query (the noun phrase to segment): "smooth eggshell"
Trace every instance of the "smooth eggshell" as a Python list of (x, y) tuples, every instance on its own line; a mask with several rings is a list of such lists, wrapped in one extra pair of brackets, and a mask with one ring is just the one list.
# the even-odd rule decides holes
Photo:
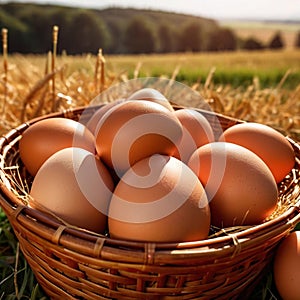
[(300, 231), (294, 231), (281, 242), (278, 249), (277, 248), (273, 266), (274, 280), (275, 284), (280, 295), (284, 300), (298, 300), (300, 295)]
[(284, 179), (287, 174), (291, 171), (295, 163), (295, 154), (291, 145), (282, 134), (271, 127), (263, 124), (250, 122), (235, 125), (227, 129), (220, 138), (220, 140), (238, 144), (250, 150), (259, 156), (269, 167), (277, 183)]
[(143, 100), (152, 101), (157, 103), (167, 108), (168, 110), (173, 111), (174, 111), (173, 107), (166, 97), (160, 92), (157, 90), (153, 88), (143, 88), (141, 89), (140, 89), (131, 94), (127, 99), (128, 100)]
[(129, 100), (115, 106), (106, 113), (101, 119), (97, 126), (96, 133), (96, 150), (101, 159), (120, 176), (136, 162), (155, 153), (168, 155), (172, 155), (175, 150), (175, 144), (182, 138), (182, 127), (179, 121), (174, 114), (161, 105), (153, 102), (142, 100), (139, 101)]
[(200, 113), (192, 109), (184, 108), (186, 109), (180, 109), (174, 112), (175, 116), (179, 119), (183, 127), (183, 135), (181, 140), (177, 146), (176, 150), (173, 156), (187, 163), (190, 157), (194, 151), (198, 148), (203, 145), (214, 141), (215, 140), (213, 131), (207, 119)]
[(34, 176), (43, 163), (54, 153), (62, 149), (70, 147), (79, 147), (95, 153), (94, 136), (84, 125), (74, 120), (65, 118), (56, 117), (52, 118), (44, 119), (33, 124), (24, 131), (19, 143), (20, 157), (29, 173)]
[(86, 126), (94, 135), (95, 133), (96, 127), (100, 120), (107, 111), (116, 105), (124, 101), (125, 100), (116, 100), (116, 101), (105, 104), (103, 106), (99, 107), (88, 121), (86, 124)]
[(197, 177), (186, 165), (176, 158), (157, 154), (139, 161), (130, 169), (126, 172), (117, 185), (110, 203), (108, 220), (110, 237), (121, 239), (138, 241), (157, 242), (180, 242), (200, 240), (207, 238), (210, 226), (210, 212), (207, 198), (202, 185)]
[(29, 202), (31, 207), (55, 214), (57, 216), (66, 222), (72, 225), (97, 232), (103, 233), (107, 227), (107, 212), (113, 189), (114, 188), (112, 178), (103, 163), (92, 153), (80, 148), (65, 148), (52, 155), (41, 167), (34, 178), (30, 193), (32, 200)]
[(241, 146), (235, 144), (222, 142), (214, 142), (203, 146), (197, 149), (192, 155), (188, 163), (188, 165), (196, 174), (204, 186), (209, 198), (212, 218), (212, 224), (219, 227), (225, 227), (243, 225), (252, 225), (261, 223), (273, 212), (276, 207), (278, 195), (277, 185), (271, 172), (265, 163), (255, 154), (251, 151)]

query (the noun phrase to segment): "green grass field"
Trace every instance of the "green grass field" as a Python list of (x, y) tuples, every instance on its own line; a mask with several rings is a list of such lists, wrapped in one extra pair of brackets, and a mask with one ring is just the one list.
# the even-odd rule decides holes
[[(213, 79), (215, 84), (228, 84), (235, 88), (243, 86), (246, 87), (253, 83), (253, 78), (258, 78), (262, 88), (271, 87), (275, 87), (288, 71), (289, 75), (283, 86), (284, 88), (293, 89), (297, 87), (300, 82), (300, 50), (294, 50), (264, 51), (243, 52), (245, 51), (218, 53), (190, 53), (168, 54), (138, 55), (106, 55), (106, 66), (108, 73), (114, 76), (125, 74), (129, 78), (133, 78), (136, 72), (139, 77), (149, 76), (158, 77), (163, 75), (169, 78), (176, 74), (176, 80), (186, 83), (190, 85), (196, 82), (204, 83), (209, 73), (215, 68)], [(64, 55), (58, 56), (57, 65), (67, 64), (69, 74), (79, 70), (92, 74), (94, 70), (95, 57), (91, 55), (73, 56)], [(28, 60), (31, 66), (42, 72), (44, 72), (45, 56), (11, 56), (12, 63), (26, 66), (23, 60)]]
[[(187, 85), (200, 92), (216, 112), (247, 120), (252, 120), (268, 124), (285, 132), (300, 141), (300, 50), (287, 50), (285, 51), (238, 52), (228, 53), (191, 53), (166, 55), (112, 56), (105, 56), (105, 89), (117, 82), (140, 77), (161, 77), (172, 78)], [(0, 61), (0, 77), (3, 83), (6, 76), (8, 89), (4, 90), (4, 84), (0, 85), (0, 91), (1, 103), (4, 113), (1, 118), (0, 128), (2, 134), (21, 123), (21, 117), (25, 106), (27, 119), (35, 115), (31, 111), (43, 101), (39, 111), (34, 113), (42, 114), (49, 112), (49, 104), (52, 100), (51, 91), (51, 86), (45, 78), (49, 72), (49, 63), (46, 56), (32, 56), (13, 55), (8, 57), (8, 73), (4, 74)], [(41, 299), (46, 298), (36, 281), (20, 250), (11, 227), (4, 213), (0, 210), (0, 299)], [(86, 105), (98, 93), (95, 70), (96, 57), (92, 55), (73, 56), (63, 55), (57, 57), (56, 65), (60, 70), (56, 76), (56, 93), (62, 95), (57, 109), (62, 109), (69, 104), (62, 101), (69, 95), (73, 100), (72, 105)], [(271, 269), (254, 292), (253, 299), (274, 300), (279, 298), (273, 283)]]
[(190, 84), (196, 82), (204, 82), (211, 70), (215, 67), (214, 78), (215, 84), (229, 84), (234, 87), (243, 86), (247, 86), (252, 83), (253, 77), (258, 77), (262, 87), (275, 87), (289, 69), (291, 72), (288, 79), (285, 83), (285, 88), (294, 88), (300, 83), (300, 51), (292, 50), (290, 51), (274, 51), (248, 52), (206, 53), (194, 54), (192, 53), (182, 54), (139, 56), (116, 56), (108, 57), (108, 67), (117, 73), (124, 71), (129, 70), (132, 76), (137, 64), (140, 63), (140, 74), (143, 76), (160, 76), (162, 73), (170, 77), (177, 68), (178, 73), (176, 79)]

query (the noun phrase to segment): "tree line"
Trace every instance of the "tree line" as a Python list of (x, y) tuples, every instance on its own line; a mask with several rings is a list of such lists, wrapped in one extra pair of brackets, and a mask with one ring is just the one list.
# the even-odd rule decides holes
[[(276, 32), (273, 38), (264, 44), (254, 38), (250, 38), (243, 40), (239, 39), (231, 29), (220, 27), (215, 21), (208, 19), (177, 14), (142, 10), (112, 8), (104, 10), (83, 9), (46, 5), (8, 3), (0, 5), (0, 27), (9, 29), (9, 38), (8, 42), (10, 52), (30, 53), (46, 53), (51, 45), (52, 33), (51, 28), (55, 25), (59, 26), (59, 35), (58, 52), (65, 51), (70, 54), (88, 53), (97, 53), (99, 48), (104, 49), (106, 53), (113, 54), (165, 53), (189, 51), (193, 52), (206, 51), (234, 51), (238, 49), (256, 50), (268, 48), (281, 48), (285, 47), (281, 32)], [(295, 46), (300, 47), (300, 33)]]

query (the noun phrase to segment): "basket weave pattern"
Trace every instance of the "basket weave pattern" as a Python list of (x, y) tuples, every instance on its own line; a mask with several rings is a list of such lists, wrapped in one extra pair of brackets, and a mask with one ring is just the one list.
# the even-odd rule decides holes
[[(18, 149), (18, 142), (24, 130), (41, 119), (59, 116), (79, 120), (84, 110), (84, 118), (89, 118), (98, 107), (78, 108), (34, 119), (12, 130), (0, 139), (0, 177), (0, 203), (14, 229), (22, 250), (38, 281), (50, 298), (57, 299), (227, 299), (246, 298), (272, 260), (277, 245), (295, 226), (300, 220), (300, 145), (289, 139), (297, 155), (294, 169), (279, 185), (279, 200), (281, 212), (263, 224), (246, 227), (238, 231), (228, 231), (203, 241), (176, 244), (174, 243), (163, 244), (121, 241), (80, 229), (67, 226), (54, 217), (28, 207), (25, 200), (32, 181), (21, 162)], [(217, 116), (223, 130), (240, 122), (242, 122), (222, 115)], [(201, 111), (215, 129), (215, 115), (209, 112)]]

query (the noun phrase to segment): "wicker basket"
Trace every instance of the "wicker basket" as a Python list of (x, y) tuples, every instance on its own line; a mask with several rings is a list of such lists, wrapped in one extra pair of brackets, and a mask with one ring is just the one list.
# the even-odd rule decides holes
[[(295, 226), (300, 220), (300, 148), (298, 144), (289, 139), (296, 153), (296, 163), (291, 173), (279, 184), (281, 211), (277, 216), (262, 224), (241, 229), (237, 231), (224, 231), (223, 235), (215, 236), (203, 241), (175, 244), (176, 243), (161, 244), (121, 241), (82, 230), (65, 226), (55, 218), (28, 207), (23, 203), (24, 190), (28, 190), (32, 181), (21, 162), (18, 149), (18, 142), (24, 130), (39, 120), (57, 116), (79, 120), (84, 110), (84, 118), (89, 118), (98, 107), (78, 108), (34, 119), (12, 130), (0, 139), (1, 167), (1, 192), (0, 203), (14, 229), (22, 250), (38, 281), (50, 298), (59, 299), (224, 299), (247, 298), (267, 267), (271, 262), (277, 245)], [(242, 121), (220, 115), (216, 115), (223, 129), (227, 128)], [(215, 114), (197, 109), (207, 117), (214, 129)]]

